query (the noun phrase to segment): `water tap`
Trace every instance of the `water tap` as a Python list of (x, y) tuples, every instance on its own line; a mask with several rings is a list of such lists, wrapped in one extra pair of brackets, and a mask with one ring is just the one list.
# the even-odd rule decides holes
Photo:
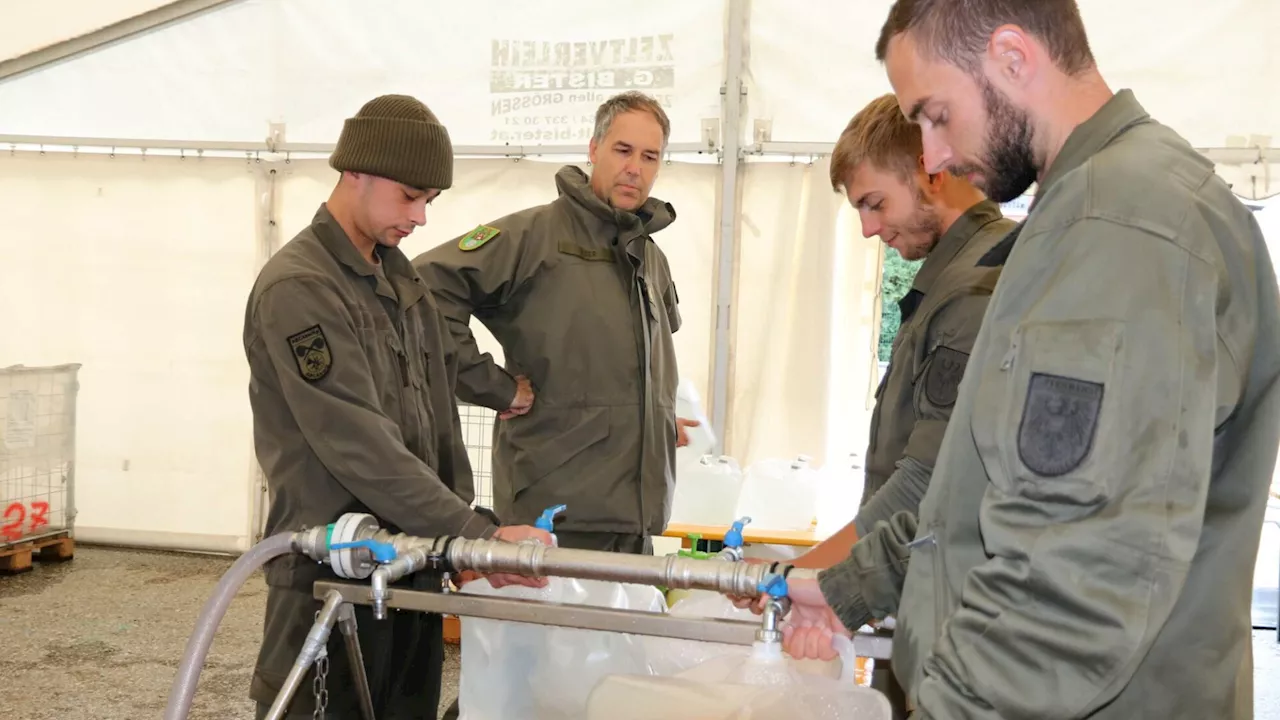
[(743, 557), (743, 527), (751, 522), (751, 517), (744, 516), (732, 523), (731, 528), (724, 534), (723, 543), (723, 548), (719, 554), (721, 558), (733, 561), (741, 561)]
[(567, 509), (567, 505), (561, 504), (546, 508), (541, 515), (535, 522), (535, 527), (548, 532), (551, 536), (553, 546), (558, 545), (554, 532), (554, 524), (555, 516), (561, 513)]
[(756, 641), (764, 643), (780, 643), (782, 639), (782, 634), (779, 628), (781, 622), (789, 608), (789, 602), (786, 578), (782, 575), (776, 574), (769, 574), (762, 580), (757, 589), (763, 594), (767, 594), (769, 599), (764, 608), (761, 629), (756, 632)]

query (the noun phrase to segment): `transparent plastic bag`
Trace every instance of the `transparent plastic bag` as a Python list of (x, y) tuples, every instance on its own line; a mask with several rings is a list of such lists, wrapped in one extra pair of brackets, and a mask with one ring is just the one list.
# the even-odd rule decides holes
[[(461, 667), (459, 691), (459, 720), (564, 719), (584, 718), (588, 693), (601, 679), (609, 675), (648, 672), (644, 647), (636, 635), (461, 617)], [(546, 588), (512, 586), (494, 590), (487, 580), (476, 580), (462, 587), (460, 593), (663, 613), (666, 608), (662, 594), (651, 586), (551, 577)]]
[(886, 698), (877, 691), (857, 686), (854, 680), (856, 662), (852, 642), (840, 636), (835, 642), (841, 657), (842, 672), (837, 679), (797, 671), (781, 652), (780, 645), (756, 643), (745, 657), (738, 655), (720, 656), (671, 677), (622, 675), (606, 677), (592, 692), (587, 705), (587, 720), (648, 720), (655, 717), (670, 720), (789, 720), (797, 718), (824, 720), (891, 720), (891, 708)]
[[(646, 653), (651, 674), (661, 676), (673, 676), (718, 658), (747, 658), (753, 649), (749, 646), (714, 643), (648, 636), (640, 638)], [(724, 594), (703, 590), (693, 590), (671, 605), (667, 615), (678, 617), (724, 619), (758, 624), (763, 620), (749, 609), (738, 609)], [(836, 677), (840, 674), (840, 661), (802, 660), (787, 657), (787, 662), (798, 672)]]

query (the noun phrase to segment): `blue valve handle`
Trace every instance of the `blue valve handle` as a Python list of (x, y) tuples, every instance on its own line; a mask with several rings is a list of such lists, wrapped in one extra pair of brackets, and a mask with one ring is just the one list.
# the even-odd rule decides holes
[(567, 509), (567, 505), (561, 504), (546, 508), (542, 514), (535, 523), (535, 527), (550, 533), (554, 532), (554, 517)]
[(744, 543), (742, 532), (744, 525), (751, 522), (751, 518), (745, 516), (732, 523), (731, 527), (725, 534), (723, 540), (723, 546), (731, 548), (740, 548)]
[(397, 555), (393, 544), (368, 539), (359, 541), (346, 543), (333, 544), (329, 546), (330, 551), (337, 550), (363, 547), (370, 550), (375, 560), (380, 563), (388, 563), (394, 561)]
[(788, 591), (786, 578), (780, 574), (768, 574), (756, 588), (763, 594), (767, 594), (775, 598), (783, 598), (787, 597)]

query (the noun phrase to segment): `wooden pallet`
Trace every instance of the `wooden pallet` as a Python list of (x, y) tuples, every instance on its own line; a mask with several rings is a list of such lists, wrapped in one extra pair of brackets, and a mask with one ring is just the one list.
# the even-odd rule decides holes
[(22, 541), (0, 548), (0, 573), (12, 574), (32, 570), (33, 560), (37, 556), (41, 562), (59, 562), (72, 559), (74, 554), (74, 539), (68, 533), (65, 532), (28, 541)]

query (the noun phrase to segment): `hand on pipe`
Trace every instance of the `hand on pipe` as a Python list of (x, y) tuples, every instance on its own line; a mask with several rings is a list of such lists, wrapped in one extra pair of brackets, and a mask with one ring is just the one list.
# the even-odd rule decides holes
[[(552, 545), (552, 539), (550, 534), (544, 530), (530, 526), (502, 526), (493, 535), (493, 539), (509, 542), (516, 542), (533, 541), (548, 546)], [(499, 588), (509, 585), (516, 585), (537, 588), (547, 587), (548, 582), (547, 578), (539, 577), (527, 577), (519, 574), (499, 573), (484, 575), (477, 573), (472, 579), (480, 577), (487, 577), (492, 587)]]

